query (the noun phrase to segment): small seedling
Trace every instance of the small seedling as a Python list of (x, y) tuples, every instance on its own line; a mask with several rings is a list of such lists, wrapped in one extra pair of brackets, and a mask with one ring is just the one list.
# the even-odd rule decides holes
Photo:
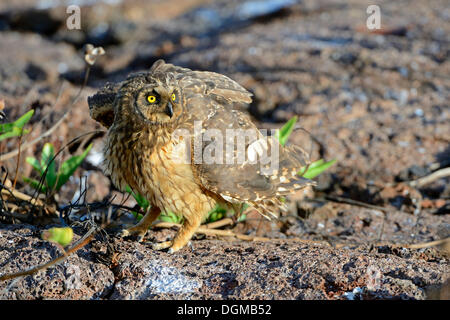
[(327, 162), (323, 162), (325, 160), (321, 159), (311, 163), (307, 168), (306, 172), (304, 172), (306, 168), (302, 168), (297, 174), (301, 176), (308, 179), (312, 179), (314, 178), (327, 169), (336, 162), (336, 159), (331, 160)]
[(73, 156), (61, 164), (57, 172), (54, 160), (55, 156), (53, 144), (49, 143), (46, 143), (43, 148), (41, 154), (41, 159), (40, 163), (35, 157), (27, 157), (26, 161), (38, 172), (42, 179), (44, 176), (44, 183), (41, 183), (35, 179), (24, 177), (24, 181), (30, 184), (34, 188), (43, 193), (54, 191), (59, 191), (62, 186), (66, 183), (80, 165), (89, 152), (92, 147), (91, 143), (81, 155)]
[(30, 130), (22, 128), (29, 122), (34, 113), (34, 110), (30, 110), (18, 119), (15, 121), (10, 123), (0, 124), (0, 141), (4, 140), (8, 138), (23, 136), (25, 134), (29, 133)]
[(49, 229), (42, 232), (41, 239), (57, 243), (64, 247), (70, 244), (73, 238), (73, 232), (72, 228), (68, 227), (57, 228), (55, 227)]
[(295, 116), (289, 120), (283, 127), (276, 131), (275, 137), (279, 140), (280, 144), (284, 147), (287, 142), (289, 137), (293, 131), (298, 118), (299, 117)]

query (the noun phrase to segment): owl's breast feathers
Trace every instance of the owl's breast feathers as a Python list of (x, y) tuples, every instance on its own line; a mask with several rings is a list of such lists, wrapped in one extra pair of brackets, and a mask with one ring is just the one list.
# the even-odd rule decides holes
[(201, 187), (195, 180), (191, 165), (183, 160), (188, 157), (187, 147), (181, 137), (177, 140), (168, 138), (166, 143), (156, 143), (158, 136), (162, 137), (164, 133), (155, 134), (148, 130), (144, 132), (133, 134), (112, 127), (109, 131), (104, 151), (105, 157), (104, 169), (106, 174), (110, 175), (111, 179), (115, 186), (124, 191), (127, 185), (133, 190), (143, 195), (153, 204), (165, 211), (169, 211), (187, 217), (201, 213), (206, 214), (213, 209), (217, 202), (215, 198)]

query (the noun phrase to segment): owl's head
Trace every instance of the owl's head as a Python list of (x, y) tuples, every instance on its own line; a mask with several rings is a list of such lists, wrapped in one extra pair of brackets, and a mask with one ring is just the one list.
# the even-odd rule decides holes
[(182, 92), (173, 76), (167, 73), (158, 72), (156, 62), (149, 72), (144, 72), (131, 74), (125, 81), (114, 84), (109, 83), (102, 89), (94, 95), (88, 98), (91, 117), (107, 127), (117, 124), (123, 124), (134, 127), (157, 126), (163, 126), (168, 127), (172, 124), (175, 124), (183, 113), (183, 103)]
[(181, 94), (177, 88), (164, 83), (156, 79), (157, 80), (143, 86), (137, 90), (131, 100), (129, 100), (129, 104), (132, 104), (131, 110), (137, 117), (137, 121), (141, 121), (149, 125), (159, 125), (171, 123), (173, 121), (178, 118), (182, 110), (181, 103)]

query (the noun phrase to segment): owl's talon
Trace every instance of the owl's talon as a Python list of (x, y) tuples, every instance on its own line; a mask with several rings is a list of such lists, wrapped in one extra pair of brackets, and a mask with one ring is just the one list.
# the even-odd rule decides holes
[[(165, 242), (156, 243), (152, 244), (152, 249), (155, 250), (159, 251), (162, 250), (169, 248), (172, 244), (172, 241), (163, 241)], [(168, 252), (171, 253), (174, 251), (172, 249), (172, 252)], [(170, 251), (172, 248), (169, 249), (169, 250)]]
[(170, 254), (172, 254), (180, 250), (182, 248), (174, 248), (172, 245), (172, 248), (171, 246), (167, 252)]
[(122, 229), (118, 234), (119, 237), (122, 238), (130, 236), (130, 232), (126, 229)]
[(127, 229), (122, 229), (118, 234), (120, 238), (123, 238), (131, 236), (135, 236), (137, 237), (136, 241), (138, 242), (142, 242), (143, 241), (146, 234), (146, 230), (138, 230), (131, 228)]

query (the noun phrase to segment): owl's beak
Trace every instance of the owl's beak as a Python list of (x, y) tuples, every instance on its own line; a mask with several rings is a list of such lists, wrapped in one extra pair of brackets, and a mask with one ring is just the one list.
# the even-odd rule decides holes
[(171, 102), (168, 102), (166, 106), (165, 113), (171, 118), (173, 115), (173, 107)]

